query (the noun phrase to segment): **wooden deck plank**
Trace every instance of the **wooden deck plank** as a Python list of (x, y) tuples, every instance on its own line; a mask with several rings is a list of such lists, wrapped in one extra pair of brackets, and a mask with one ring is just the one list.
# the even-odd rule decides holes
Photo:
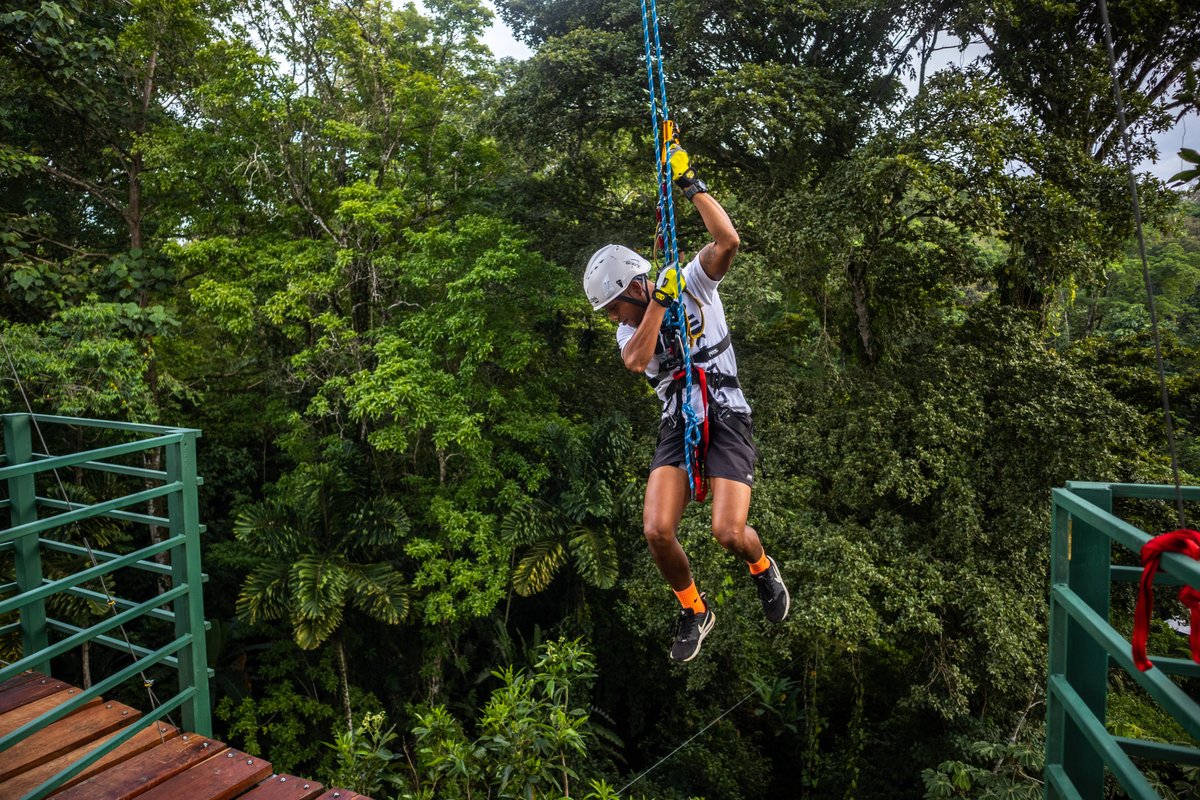
[(0, 781), (6, 780), (22, 772), (54, 759), (77, 748), (81, 745), (118, 730), (141, 716), (141, 712), (118, 702), (110, 701), (105, 703), (88, 706), (27, 737), (0, 753)]
[(28, 670), (0, 683), (0, 693), (9, 689), (34, 679), (48, 677), (31, 670)]
[[(0, 715), (0, 736), (10, 733), (50, 710), (78, 696), (80, 690), (73, 687), (69, 687), (50, 695), (33, 700)], [(98, 705), (101, 701), (97, 698), (84, 705), (81, 709)]]
[(184, 734), (119, 763), (55, 795), (55, 800), (128, 800), (144, 793), (192, 766), (227, 749), (223, 743), (194, 734)]
[[(0, 783), (0, 797), (22, 797), (59, 772), (80, 760), (105, 743), (111, 737), (106, 736), (87, 743), (50, 761), (22, 772)], [(179, 735), (179, 729), (160, 722), (148, 727), (67, 782), (60, 788), (67, 788), (111, 766), (160, 744), (165, 740)]]
[(317, 782), (286, 774), (273, 776), (242, 796), (237, 800), (313, 800), (324, 791), (324, 786)]
[(346, 789), (338, 788), (328, 790), (325, 794), (319, 796), (316, 800), (371, 800), (373, 799)]
[(36, 676), (31, 680), (23, 682), (0, 692), (0, 714), (4, 714), (38, 699), (69, 689), (74, 688), (59, 680), (42, 676)]
[(195, 765), (139, 796), (139, 800), (178, 800), (183, 797), (192, 800), (231, 800), (273, 773), (273, 768), (270, 762), (233, 749), (228, 749)]

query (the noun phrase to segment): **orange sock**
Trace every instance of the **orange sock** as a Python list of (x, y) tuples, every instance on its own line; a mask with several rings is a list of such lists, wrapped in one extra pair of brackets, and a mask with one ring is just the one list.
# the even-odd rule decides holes
[(677, 597), (684, 608), (691, 608), (698, 614), (706, 612), (706, 606), (698, 591), (694, 581), (682, 591), (674, 591)]
[(754, 562), (747, 562), (752, 575), (757, 575), (762, 573), (770, 568), (770, 561), (764, 550), (762, 555), (758, 561)]

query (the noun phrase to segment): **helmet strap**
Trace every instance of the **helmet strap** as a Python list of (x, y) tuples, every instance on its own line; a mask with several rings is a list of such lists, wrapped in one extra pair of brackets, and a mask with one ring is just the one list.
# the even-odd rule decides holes
[(622, 294), (613, 299), (620, 300), (631, 303), (643, 308), (648, 308), (648, 302), (625, 294)]
[[(623, 293), (613, 299), (629, 302), (643, 308), (648, 308), (648, 300), (633, 297), (627, 294)], [(640, 275), (635, 278), (635, 281), (645, 287), (646, 280), (644, 276)]]

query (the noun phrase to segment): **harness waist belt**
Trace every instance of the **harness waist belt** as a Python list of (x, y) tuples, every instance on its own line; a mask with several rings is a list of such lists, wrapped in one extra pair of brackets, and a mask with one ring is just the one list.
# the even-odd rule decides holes
[[(737, 376), (724, 373), (705, 371), (708, 387), (711, 392), (723, 388), (729, 388), (740, 389), (740, 383)], [(647, 381), (656, 389), (665, 385), (678, 384), (676, 390), (681, 392), (685, 381), (684, 375), (676, 378), (669, 375), (665, 378), (657, 380), (646, 377)]]

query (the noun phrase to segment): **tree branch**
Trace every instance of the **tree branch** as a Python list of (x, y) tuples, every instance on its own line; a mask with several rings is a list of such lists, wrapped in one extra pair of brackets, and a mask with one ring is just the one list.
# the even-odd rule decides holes
[(43, 171), (52, 176), (83, 189), (95, 198), (118, 213), (128, 223), (128, 216), (126, 208), (108, 196), (103, 189), (91, 183), (54, 167), (44, 161), (39, 167)]

